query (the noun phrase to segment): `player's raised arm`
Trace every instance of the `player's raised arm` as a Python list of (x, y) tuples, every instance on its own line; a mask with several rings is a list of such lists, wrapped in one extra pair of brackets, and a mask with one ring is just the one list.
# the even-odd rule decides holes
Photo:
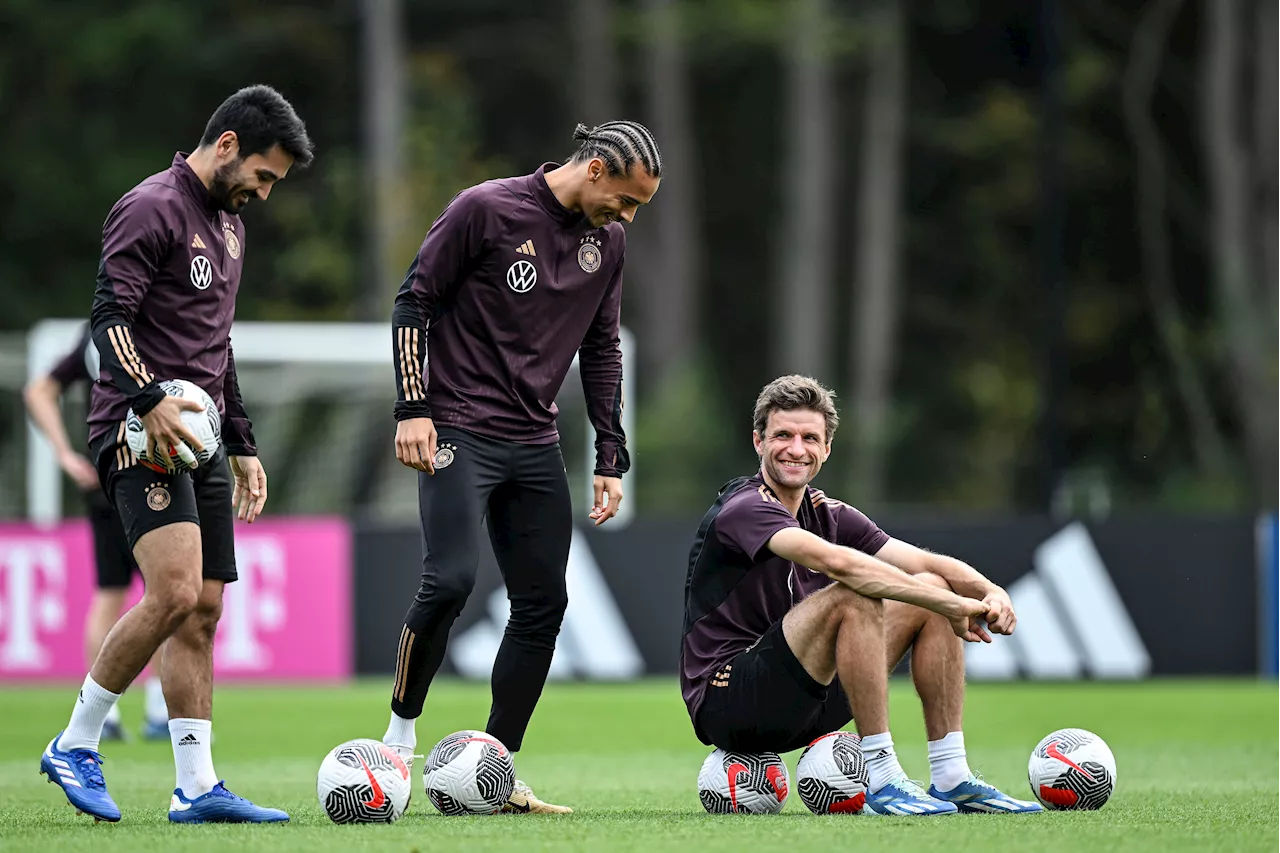
[(984, 603), (923, 582), (890, 564), (856, 550), (834, 544), (798, 527), (789, 527), (776, 533), (768, 540), (768, 549), (778, 556), (824, 574), (869, 598), (891, 599), (922, 607), (945, 616), (959, 636), (970, 641), (990, 642), (991, 638), (976, 617), (984, 616), (988, 608)]
[(129, 398), (131, 407), (140, 417), (152, 410), (166, 395), (134, 345), (132, 326), (136, 314), (151, 285), (157, 270), (165, 261), (170, 250), (170, 234), (161, 210), (152, 200), (137, 196), (125, 196), (110, 212), (103, 228), (103, 246), (91, 316), (92, 338), (114, 385)]

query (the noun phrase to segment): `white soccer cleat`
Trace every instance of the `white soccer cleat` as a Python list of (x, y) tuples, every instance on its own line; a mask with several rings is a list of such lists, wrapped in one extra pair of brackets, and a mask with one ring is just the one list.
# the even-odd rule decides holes
[(516, 780), (512, 793), (506, 804), (502, 807), (502, 813), (527, 814), (569, 814), (573, 812), (573, 808), (547, 803), (539, 799), (532, 791), (528, 785), (519, 780)]

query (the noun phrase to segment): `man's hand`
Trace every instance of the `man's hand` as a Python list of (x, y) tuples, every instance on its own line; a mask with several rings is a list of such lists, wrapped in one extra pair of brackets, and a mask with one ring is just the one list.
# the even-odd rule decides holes
[(595, 475), (593, 482), (594, 496), (594, 504), (589, 516), (594, 522), (597, 527), (616, 515), (623, 497), (621, 478)]
[(397, 459), (404, 465), (434, 475), (434, 460), (437, 448), (437, 435), (432, 418), (413, 418), (399, 421), (396, 428), (395, 445)]
[(63, 471), (74, 480), (80, 489), (87, 491), (100, 487), (98, 475), (93, 465), (83, 456), (71, 450), (67, 450), (59, 456), (59, 464)]
[(267, 488), (265, 472), (258, 458), (253, 456), (230, 456), (230, 462), (234, 478), (234, 485), (232, 503), (236, 509), (238, 518), (251, 524), (262, 512), (267, 496)]
[(1011, 635), (1016, 627), (1017, 618), (1009, 595), (1003, 588), (993, 587), (991, 591), (986, 594), (982, 600), (988, 608), (985, 618), (992, 631), (999, 634)]
[[(170, 467), (169, 447), (173, 447), (191, 469), (198, 468), (194, 453), (203, 450), (203, 445), (182, 423), (181, 416), (184, 411), (204, 411), (204, 405), (197, 401), (166, 395), (156, 406), (140, 418), (146, 430), (148, 441), (148, 454), (152, 460), (166, 468)], [(158, 453), (157, 448), (164, 449)]]
[(962, 639), (968, 642), (992, 642), (992, 638), (986, 630), (984, 620), (989, 607), (986, 603), (969, 598), (957, 597), (957, 601), (951, 609), (951, 613), (946, 614), (954, 633)]

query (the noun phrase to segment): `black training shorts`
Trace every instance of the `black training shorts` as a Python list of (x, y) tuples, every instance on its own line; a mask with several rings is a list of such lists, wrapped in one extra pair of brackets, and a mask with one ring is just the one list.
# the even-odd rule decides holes
[(162, 527), (183, 521), (197, 523), (201, 530), (204, 579), (237, 580), (234, 546), (234, 508), (232, 504), (233, 483), (225, 450), (220, 448), (213, 458), (193, 471), (174, 474), (154, 471), (139, 462), (125, 442), (122, 422), (116, 430), (92, 442), (90, 449), (106, 496), (116, 509), (131, 551), (143, 535)]
[(708, 685), (694, 725), (704, 740), (726, 750), (753, 753), (768, 751), (782, 753), (805, 746), (825, 734), (841, 729), (853, 719), (846, 695), (836, 679), (829, 685), (821, 685), (806, 671), (786, 643), (780, 619), (750, 648), (740, 653), (718, 671), (725, 676), (714, 680), (728, 686)]
[(86, 513), (92, 529), (97, 585), (101, 589), (123, 589), (129, 586), (137, 566), (118, 514), (101, 490), (96, 488), (85, 492)]

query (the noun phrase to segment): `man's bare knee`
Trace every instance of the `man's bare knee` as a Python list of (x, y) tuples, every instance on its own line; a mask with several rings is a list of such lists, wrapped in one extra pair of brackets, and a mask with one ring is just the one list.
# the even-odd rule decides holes
[(224, 582), (216, 580), (205, 580), (195, 608), (190, 617), (193, 630), (205, 637), (211, 642), (214, 635), (223, 610), (223, 592)]
[(841, 584), (836, 584), (830, 588), (838, 610), (844, 615), (852, 615), (858, 618), (883, 618), (884, 603), (882, 599), (865, 596)]

